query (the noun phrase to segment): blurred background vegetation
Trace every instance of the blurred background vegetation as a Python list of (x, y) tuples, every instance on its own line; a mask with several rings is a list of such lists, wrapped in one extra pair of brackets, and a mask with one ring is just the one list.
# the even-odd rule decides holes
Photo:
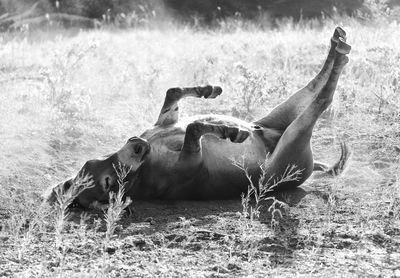
[(218, 26), (220, 22), (229, 18), (251, 20), (266, 23), (272, 27), (277, 20), (284, 18), (293, 18), (296, 22), (305, 19), (312, 19), (322, 20), (339, 15), (350, 15), (364, 20), (379, 17), (399, 18), (400, 0), (394, 0), (194, 0), (190, 1), (180, 0), (0, 0), (0, 26), (2, 30), (18, 29), (26, 26), (35, 27), (41, 27), (45, 25), (54, 25), (88, 27), (98, 27), (104, 25), (115, 25), (119, 27), (133, 27), (151, 24), (157, 22), (172, 22), (187, 23), (197, 26)]

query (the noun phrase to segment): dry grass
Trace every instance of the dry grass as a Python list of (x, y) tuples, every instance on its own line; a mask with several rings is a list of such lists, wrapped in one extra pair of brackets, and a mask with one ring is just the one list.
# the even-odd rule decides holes
[[(331, 22), (320, 28), (304, 25), (282, 24), (278, 30), (251, 30), (231, 27), (227, 30), (199, 31), (179, 27), (166, 30), (86, 31), (70, 36), (59, 34), (43, 40), (31, 39), (46, 37), (46, 33), (36, 34), (2, 35), (0, 47), (0, 276), (33, 277), (67, 276), (71, 277), (118, 276), (190, 276), (199, 277), (266, 276), (400, 276), (400, 49), (398, 45), (400, 29), (398, 24), (360, 24), (350, 19), (343, 22)], [(290, 206), (283, 214), (276, 228), (270, 229), (271, 215), (266, 211), (261, 211), (260, 220), (248, 224), (241, 214), (242, 209), (240, 201), (198, 203), (188, 202), (134, 202), (135, 214), (120, 221), (122, 229), (114, 225), (108, 227), (101, 213), (80, 216), (80, 212), (71, 211), (69, 217), (73, 220), (63, 222), (61, 231), (57, 232), (57, 217), (41, 204), (40, 196), (45, 189), (73, 175), (86, 160), (117, 150), (131, 136), (138, 135), (155, 121), (166, 91), (169, 87), (214, 84), (224, 88), (224, 94), (212, 101), (192, 99), (184, 101), (180, 110), (186, 115), (211, 112), (236, 115), (249, 120), (259, 118), (295, 90), (306, 84), (319, 68), (326, 54), (330, 36), (336, 24), (344, 25), (353, 48), (348, 65), (336, 93), (332, 113), (327, 113), (319, 123), (313, 139), (315, 155), (319, 160), (334, 161), (337, 155), (336, 138), (344, 138), (353, 147), (353, 158), (345, 175), (335, 178), (310, 179), (303, 190), (276, 197)]]

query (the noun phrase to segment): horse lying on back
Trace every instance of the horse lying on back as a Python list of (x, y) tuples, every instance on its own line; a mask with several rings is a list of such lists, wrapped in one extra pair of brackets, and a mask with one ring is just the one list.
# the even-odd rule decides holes
[[(89, 207), (94, 204), (107, 203), (109, 199), (109, 192), (118, 192), (119, 186), (116, 165), (123, 165), (129, 169), (125, 177), (125, 195), (137, 199), (189, 199), (204, 200), (237, 198), (247, 190), (249, 182), (244, 171), (235, 166), (231, 161), (241, 161), (256, 183), (261, 173), (260, 165), (268, 158), (263, 168), (266, 179), (278, 179), (285, 175), (289, 166), (294, 164), (298, 172), (296, 178), (279, 183), (276, 189), (294, 188), (300, 185), (315, 171), (323, 171), (329, 174), (336, 175), (342, 171), (350, 153), (345, 144), (341, 145), (342, 154), (338, 162), (331, 166), (313, 160), (310, 141), (315, 123), (331, 103), (341, 73), (348, 60), (347, 55), (351, 48), (346, 42), (346, 35), (342, 28), (337, 27), (330, 42), (330, 50), (321, 71), (304, 87), (275, 108), (265, 117), (254, 122), (246, 122), (236, 118), (218, 115), (205, 115), (179, 120), (178, 103), (184, 97), (215, 98), (222, 93), (222, 88), (213, 86), (182, 88), (172, 88), (168, 90), (159, 116), (154, 126), (137, 137), (131, 137), (120, 150), (102, 159), (87, 161), (77, 176), (89, 175), (91, 186), (79, 192), (74, 202), (83, 207)], [(71, 179), (53, 188), (47, 198), (48, 202), (54, 202), (58, 194), (74, 186), (77, 179)]]

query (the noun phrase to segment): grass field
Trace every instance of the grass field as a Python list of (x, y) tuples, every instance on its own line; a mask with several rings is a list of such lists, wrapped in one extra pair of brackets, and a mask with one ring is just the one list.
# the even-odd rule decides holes
[[(0, 35), (0, 277), (237, 277), (241, 276), (324, 277), (400, 277), (400, 25), (396, 23), (360, 23), (349, 19), (342, 22), (330, 22), (321, 27), (304, 24), (282, 23), (278, 29), (268, 30), (241, 27), (218, 30), (194, 30), (188, 27), (172, 27), (161, 30), (94, 30), (75, 33), (47, 31)], [(332, 109), (320, 120), (313, 137), (314, 156), (320, 160), (333, 163), (339, 156), (338, 140), (345, 140), (354, 151), (345, 175), (334, 178), (312, 177), (302, 188), (277, 197), (288, 205), (274, 223), (265, 208), (258, 220), (243, 218), (241, 200), (205, 202), (141, 202), (133, 200), (134, 213), (118, 222), (114, 235), (110, 236), (102, 212), (83, 213), (73, 210), (66, 216), (42, 206), (41, 194), (48, 188), (74, 175), (85, 161), (118, 150), (130, 136), (138, 135), (155, 122), (167, 88), (176, 86), (219, 85), (225, 92), (215, 100), (184, 99), (180, 109), (182, 114), (213, 113), (233, 115), (247, 120), (258, 119), (296, 90), (305, 85), (317, 72), (326, 56), (330, 37), (336, 24), (342, 25), (348, 33), (348, 41), (353, 47), (348, 64), (340, 80)]]

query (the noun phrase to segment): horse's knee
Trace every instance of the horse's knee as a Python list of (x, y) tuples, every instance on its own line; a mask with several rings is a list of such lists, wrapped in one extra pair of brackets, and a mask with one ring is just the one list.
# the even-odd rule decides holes
[(186, 133), (185, 136), (189, 136), (191, 138), (198, 139), (203, 135), (204, 131), (204, 124), (200, 122), (193, 122), (188, 125), (186, 129)]
[(182, 90), (183, 89), (175, 87), (177, 88), (169, 88), (166, 93), (166, 99), (170, 100), (171, 101), (178, 101), (182, 96)]

